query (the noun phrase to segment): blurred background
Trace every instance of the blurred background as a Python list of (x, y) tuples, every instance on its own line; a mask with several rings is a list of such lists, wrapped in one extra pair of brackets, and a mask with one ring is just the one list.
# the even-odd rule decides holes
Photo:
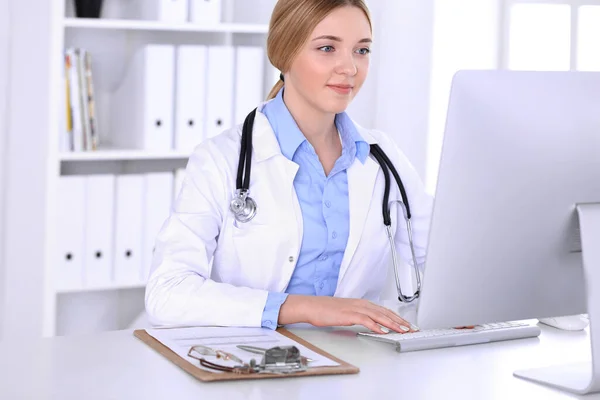
[[(194, 145), (241, 121), (264, 98), (280, 74), (267, 62), (265, 45), (269, 19), (275, 0), (0, 0), (0, 337), (69, 335), (145, 326), (144, 286), (155, 236), (168, 213), (181, 181), (181, 172)], [(368, 0), (375, 26), (371, 71), (368, 80), (348, 112), (362, 126), (383, 130), (394, 138), (413, 163), (429, 190), (434, 195), (447, 103), (453, 75), (458, 69), (600, 70), (600, 0)]]

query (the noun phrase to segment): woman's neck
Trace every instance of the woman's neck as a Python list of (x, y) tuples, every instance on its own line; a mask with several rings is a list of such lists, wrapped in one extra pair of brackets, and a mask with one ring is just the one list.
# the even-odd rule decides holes
[(295, 91), (290, 87), (286, 87), (283, 96), (284, 102), (302, 133), (315, 149), (330, 146), (331, 144), (339, 142), (339, 138), (335, 124), (335, 114), (321, 112), (317, 110), (308, 103)]

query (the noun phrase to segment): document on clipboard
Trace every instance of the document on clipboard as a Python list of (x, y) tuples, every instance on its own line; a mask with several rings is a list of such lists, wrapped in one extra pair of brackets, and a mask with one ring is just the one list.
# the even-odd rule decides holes
[[(260, 361), (260, 355), (239, 349), (237, 345), (246, 345), (264, 348), (270, 348), (278, 346), (286, 346), (295, 345), (302, 355), (311, 359), (310, 368), (318, 367), (339, 366), (339, 363), (313, 351), (289, 338), (275, 331), (261, 328), (237, 328), (215, 327), (191, 327), (189, 328), (167, 329), (147, 329), (149, 334), (178, 355), (194, 365), (198, 365), (198, 361), (187, 354), (191, 347), (200, 345), (232, 354), (247, 363), (252, 359)], [(232, 360), (218, 360), (222, 365), (233, 366), (237, 363)]]
[[(232, 380), (260, 379), (304, 376), (352, 374), (360, 373), (358, 368), (326, 352), (283, 328), (279, 328), (275, 331), (264, 328), (195, 327), (185, 327), (181, 328), (163, 328), (135, 330), (133, 335), (179, 367), (199, 380), (206, 382)], [(244, 363), (250, 363), (252, 359), (259, 363), (263, 356), (238, 348), (238, 345), (258, 347), (265, 349), (270, 349), (276, 347), (295, 346), (303, 357), (310, 359), (306, 370), (290, 374), (257, 373), (253, 374), (243, 374), (206, 368), (195, 358), (188, 355), (191, 348), (195, 346), (202, 346), (233, 355)], [(209, 361), (225, 366), (233, 367), (240, 362), (208, 356)]]

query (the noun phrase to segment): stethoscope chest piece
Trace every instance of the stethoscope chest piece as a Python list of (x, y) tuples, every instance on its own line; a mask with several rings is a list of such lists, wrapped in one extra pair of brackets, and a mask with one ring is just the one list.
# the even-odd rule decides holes
[(252, 198), (248, 196), (248, 191), (243, 189), (237, 189), (236, 194), (234, 198), (230, 204), (230, 208), (233, 213), (235, 218), (238, 222), (245, 223), (253, 219), (256, 214), (257, 207), (256, 203)]

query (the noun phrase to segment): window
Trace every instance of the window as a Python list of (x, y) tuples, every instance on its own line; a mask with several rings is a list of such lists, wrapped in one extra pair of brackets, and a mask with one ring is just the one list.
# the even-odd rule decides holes
[(600, 55), (597, 50), (600, 45), (600, 0), (504, 0), (503, 9), (504, 20), (501, 45), (503, 49), (501, 64), (503, 68), (518, 70), (558, 71), (565, 70), (600, 70)]
[(429, 120), (426, 185), (427, 191), (434, 194), (442, 146), (448, 100), (452, 76), (459, 69), (503, 69), (548, 71), (553, 70), (577, 70), (600, 71), (600, 0), (498, 0), (472, 0), (453, 0), (452, 2), (436, 1), (435, 9)]

